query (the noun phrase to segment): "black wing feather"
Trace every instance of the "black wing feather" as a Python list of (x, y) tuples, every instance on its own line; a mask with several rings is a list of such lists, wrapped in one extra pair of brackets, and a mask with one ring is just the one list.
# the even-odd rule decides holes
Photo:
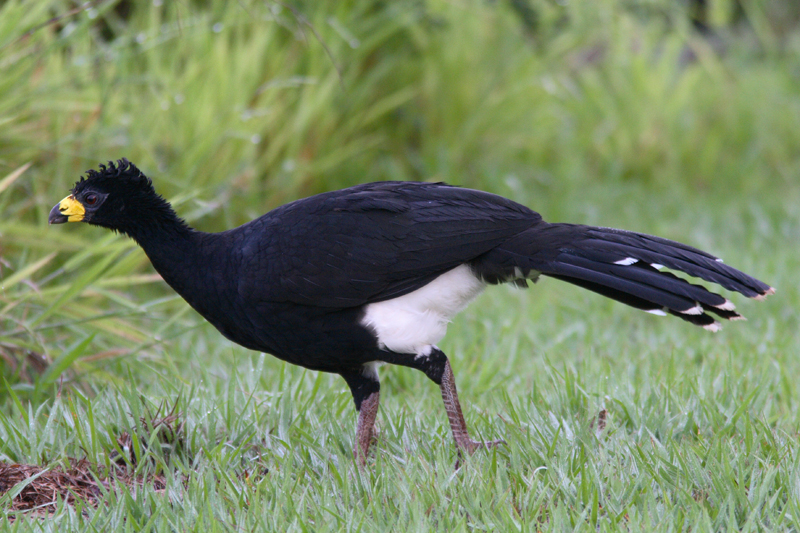
[[(381, 182), (323, 194), (288, 204), (251, 223), (263, 229), (250, 233), (249, 246), (253, 249), (269, 249), (269, 283), (257, 284), (257, 278), (249, 276), (240, 283), (240, 292), (253, 298), (327, 307), (352, 307), (397, 297), (422, 287), (444, 272), (473, 259), (541, 221), (540, 215), (523, 206), (493, 194), (439, 184), (404, 182)], [(278, 225), (282, 231), (264, 231), (264, 226)]]

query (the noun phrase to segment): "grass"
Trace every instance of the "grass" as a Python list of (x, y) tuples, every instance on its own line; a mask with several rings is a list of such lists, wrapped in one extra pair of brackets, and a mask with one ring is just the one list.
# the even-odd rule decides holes
[[(57, 469), (85, 457), (99, 481), (119, 467), (142, 483), (108, 485), (95, 503), (60, 499), (36, 512), (13, 512), (13, 498), (24, 486), (5, 487), (0, 506), (9, 518), (0, 529), (27, 530), (552, 531), (798, 530), (799, 397), (797, 251), (800, 240), (800, 40), (792, 3), (746, 1), (739, 19), (733, 2), (714, 2), (709, 22), (724, 51), (693, 30), (685, 12), (670, 2), (535, 2), (535, 29), (509, 3), (340, 1), (330, 7), (298, 3), (296, 12), (274, 3), (98, 3), (69, 15), (72, 4), (55, 0), (35, 4), (9, 1), (0, 6), (0, 362), (0, 461)], [(228, 343), (154, 277), (144, 255), (128, 241), (87, 226), (46, 228), (46, 215), (84, 169), (123, 155), (138, 163), (193, 224), (209, 231), (231, 227), (302, 195), (378, 179), (438, 179), (501, 193), (537, 209), (549, 220), (606, 225), (654, 233), (702, 247), (779, 288), (766, 302), (735, 300), (749, 322), (729, 324), (716, 336), (674, 320), (648, 316), (551, 279), (526, 292), (502, 287), (489, 291), (455, 321), (441, 347), (452, 359), (469, 426), (485, 438), (504, 438), (509, 445), (471, 458), (459, 471), (437, 388), (417, 372), (384, 367), (377, 452), (364, 473), (352, 461), (355, 413), (342, 379), (293, 367)], [(168, 441), (147, 422), (174, 409), (183, 424), (179, 440)], [(596, 417), (605, 409), (607, 426), (598, 432)], [(39, 27), (56, 13), (66, 16)]]

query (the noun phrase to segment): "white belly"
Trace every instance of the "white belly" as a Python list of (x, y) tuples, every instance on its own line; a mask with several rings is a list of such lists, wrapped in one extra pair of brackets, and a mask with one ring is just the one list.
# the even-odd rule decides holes
[(461, 265), (435, 278), (431, 283), (415, 291), (397, 298), (367, 305), (362, 324), (370, 328), (377, 336), (381, 348), (400, 353), (424, 354), (429, 352), (429, 346), (434, 345), (445, 336), (447, 325), (457, 313), (464, 309), (485, 287), (485, 283), (478, 279), (467, 265)]

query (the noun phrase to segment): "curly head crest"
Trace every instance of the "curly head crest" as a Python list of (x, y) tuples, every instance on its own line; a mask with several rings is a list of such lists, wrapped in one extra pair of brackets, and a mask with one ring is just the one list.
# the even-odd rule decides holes
[(135, 165), (125, 158), (121, 158), (115, 162), (110, 160), (107, 164), (100, 164), (97, 170), (93, 169), (86, 170), (85, 177), (83, 175), (78, 182), (76, 182), (75, 187), (85, 183), (109, 179), (123, 179), (135, 184), (148, 188), (152, 188), (152, 181), (138, 169)]

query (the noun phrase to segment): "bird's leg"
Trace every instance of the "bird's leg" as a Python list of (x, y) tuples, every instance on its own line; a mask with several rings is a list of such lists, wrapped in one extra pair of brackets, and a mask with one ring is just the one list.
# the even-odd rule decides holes
[(454, 375), (450, 366), (449, 361), (446, 361), (444, 367), (441, 379), (440, 387), (445, 408), (455, 442), (459, 449), (464, 450), (470, 454), (474, 453), (479, 448), (489, 448), (506, 443), (502, 440), (482, 441), (476, 441), (470, 438), (467, 426), (461, 408), (457, 392)]
[(379, 405), (380, 393), (380, 384), (378, 380), (377, 372), (374, 367), (365, 365), (362, 369), (342, 374), (350, 387), (358, 414), (356, 434), (356, 442), (354, 448), (354, 455), (360, 467), (365, 466), (370, 446)]
[(434, 346), (430, 346), (426, 353), (414, 355), (393, 353), (386, 356), (385, 361), (394, 364), (411, 367), (422, 371), (433, 381), (440, 386), (444, 405), (456, 445), (459, 449), (471, 454), (480, 448), (489, 448), (506, 442), (502, 440), (488, 441), (475, 441), (470, 438), (458, 397), (454, 375), (446, 355), (440, 350)]
[(377, 391), (370, 394), (361, 404), (360, 409), (358, 409), (358, 419), (356, 433), (356, 444), (354, 450), (354, 454), (357, 459), (360, 466), (365, 466), (373, 434), (374, 426), (379, 406), (379, 399), (380, 393)]

